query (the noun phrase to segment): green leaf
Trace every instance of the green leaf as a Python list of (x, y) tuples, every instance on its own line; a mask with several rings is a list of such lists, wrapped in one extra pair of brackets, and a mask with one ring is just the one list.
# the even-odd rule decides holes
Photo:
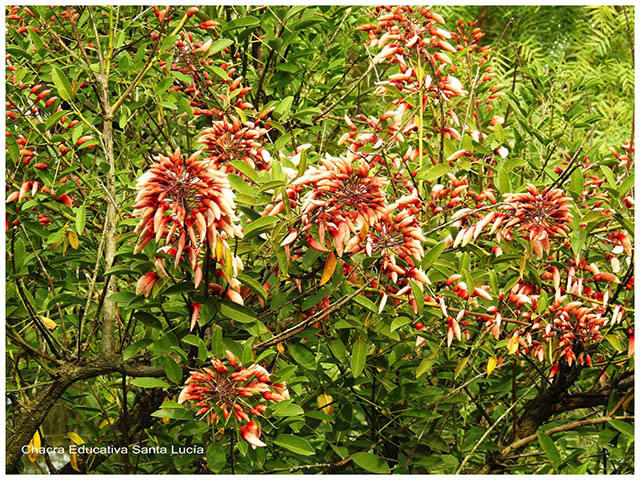
[(190, 345), (197, 346), (199, 346), (203, 341), (203, 340), (195, 335), (191, 334), (186, 334), (182, 339), (182, 341)]
[(151, 416), (159, 418), (166, 418), (180, 420), (192, 420), (194, 417), (193, 413), (186, 410), (184, 408), (180, 409), (165, 409), (163, 404), (162, 409), (156, 411), (151, 414)]
[(222, 340), (222, 328), (218, 325), (214, 325), (213, 332), (211, 342), (211, 349), (214, 355), (218, 357), (223, 355), (225, 349)]
[[(211, 56), (230, 46), (234, 43), (232, 40), (224, 38), (226, 39), (220, 39), (213, 42), (211, 46), (207, 52), (207, 56)], [(228, 78), (228, 75), (225, 74), (225, 77)]]
[(422, 359), (415, 372), (415, 378), (419, 378), (426, 373), (430, 371), (435, 361), (435, 355), (433, 354)]
[(225, 298), (220, 305), (220, 313), (229, 318), (238, 322), (243, 323), (252, 323), (257, 320), (255, 315), (253, 311), (246, 307), (240, 305)]
[(285, 434), (279, 434), (273, 441), (273, 443), (286, 449), (298, 454), (307, 456), (315, 454), (315, 451), (308, 441), (302, 438), (293, 435)]
[(418, 180), (433, 181), (450, 171), (452, 167), (446, 163), (442, 163), (434, 166), (425, 166), (418, 172), (417, 177)]
[(608, 423), (613, 427), (624, 435), (630, 438), (634, 439), (634, 427), (628, 423), (624, 421), (620, 420), (610, 420)]
[(343, 342), (338, 338), (332, 338), (327, 341), (327, 344), (332, 353), (340, 362), (344, 362), (347, 353), (346, 348)]
[(360, 335), (353, 345), (353, 349), (351, 357), (351, 369), (353, 377), (356, 378), (360, 376), (364, 368), (368, 346), (366, 340)]
[(271, 407), (272, 415), (280, 417), (303, 416), (305, 411), (299, 406), (292, 403), (292, 400), (285, 400), (275, 404)]
[(165, 295), (173, 295), (171, 294), (190, 292), (194, 290), (194, 286), (192, 281), (184, 281), (171, 286), (167, 289), (162, 292)]
[(609, 167), (605, 165), (601, 165), (600, 168), (606, 178), (609, 185), (615, 188), (616, 185), (615, 176), (612, 171)]
[(508, 175), (506, 171), (503, 167), (500, 167), (497, 172), (497, 182), (496, 186), (501, 194), (503, 194), (511, 192), (512, 186)]
[(164, 367), (165, 365), (165, 372), (168, 379), (174, 383), (179, 384), (182, 382), (182, 378), (183, 374), (182, 370), (176, 362), (170, 357), (166, 357)]
[(420, 288), (417, 283), (412, 280), (409, 280), (414, 298), (416, 302), (419, 314), (421, 315), (424, 307), (424, 293)]
[(278, 218), (274, 216), (265, 216), (257, 219), (247, 225), (244, 230), (244, 235), (246, 239), (256, 235), (263, 232), (268, 229), (269, 226), (274, 224), (274, 223), (278, 222)]
[(235, 29), (244, 28), (251, 28), (256, 27), (260, 25), (260, 20), (253, 16), (245, 16), (231, 21), (225, 25), (222, 29), (223, 32), (230, 31)]
[(421, 263), (423, 270), (427, 270), (433, 263), (437, 258), (439, 258), (442, 253), (446, 248), (447, 244), (445, 239), (437, 244), (428, 251), (423, 258)]
[(229, 80), (229, 76), (227, 72), (218, 66), (212, 65), (213, 66), (209, 66), (210, 70), (223, 80)]
[(502, 127), (499, 123), (495, 123), (494, 130), (496, 138), (501, 144), (504, 144), (505, 140), (504, 132)]
[(54, 66), (51, 72), (52, 79), (55, 86), (58, 91), (59, 96), (66, 101), (70, 101), (72, 97), (72, 91), (71, 86), (68, 80), (64, 74), (61, 70)]
[(19, 153), (19, 148), (16, 141), (13, 136), (6, 137), (6, 145), (9, 155), (14, 163), (18, 161), (20, 152)]
[(293, 101), (293, 96), (287, 96), (281, 101), (274, 111), (273, 114), (276, 119), (286, 119), (290, 112)]
[(466, 365), (470, 357), (468, 356), (467, 356), (460, 359), (456, 367), (456, 369), (454, 373), (453, 379), (456, 380)]
[(582, 170), (579, 168), (577, 168), (572, 172), (570, 180), (571, 192), (577, 196), (575, 198), (579, 197), (582, 193), (584, 186)]
[(254, 193), (253, 189), (249, 186), (250, 185), (239, 176), (235, 174), (228, 174), (227, 177), (232, 188), (237, 192), (252, 196)]
[(122, 354), (123, 360), (127, 360), (131, 358), (137, 354), (141, 350), (154, 342), (150, 339), (143, 339), (138, 341), (137, 341), (132, 344), (125, 349)]
[(244, 162), (240, 160), (234, 160), (230, 162), (233, 166), (233, 167), (242, 173), (254, 182), (258, 182), (258, 174), (251, 166)]
[(144, 324), (152, 328), (160, 330), (163, 328), (161, 322), (153, 315), (146, 312), (140, 311), (136, 311), (134, 315), (137, 318)]
[(76, 231), (78, 235), (82, 235), (85, 227), (86, 219), (86, 207), (84, 203), (77, 208), (75, 219)]
[(374, 303), (369, 299), (368, 298), (361, 295), (357, 295), (359, 296), (354, 297), (354, 301), (360, 305), (366, 308), (372, 312), (377, 314), (378, 309)]
[(144, 388), (168, 388), (169, 384), (163, 380), (158, 378), (148, 377), (140, 377), (136, 378), (132, 378), (129, 382), (133, 385)]
[(356, 465), (369, 472), (379, 474), (389, 474), (390, 470), (388, 465), (385, 460), (378, 456), (368, 452), (358, 452), (352, 456), (352, 460)]
[(128, 304), (134, 299), (138, 297), (132, 292), (118, 292), (110, 295), (107, 299), (108, 301), (124, 305)]
[(294, 344), (289, 346), (287, 350), (295, 362), (299, 364), (305, 368), (311, 369), (315, 369), (316, 363), (315, 357), (311, 351), (306, 347), (299, 345)]
[(224, 447), (220, 443), (216, 442), (211, 442), (206, 452), (206, 456), (207, 462), (209, 469), (215, 473), (219, 473), (226, 464), (226, 452)]
[(538, 430), (537, 434), (539, 443), (542, 448), (551, 462), (557, 474), (561, 459), (560, 454), (555, 444), (551, 438), (546, 434)]
[(257, 280), (250, 276), (246, 274), (239, 274), (238, 277), (239, 281), (248, 287), (264, 300), (268, 299), (267, 298), (267, 294), (265, 289), (261, 283)]

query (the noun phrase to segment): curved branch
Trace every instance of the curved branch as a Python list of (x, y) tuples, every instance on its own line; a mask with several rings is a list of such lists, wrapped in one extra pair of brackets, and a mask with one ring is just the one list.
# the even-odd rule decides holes
[(107, 358), (88, 359), (84, 365), (75, 365), (68, 363), (62, 364), (56, 371), (55, 383), (50, 384), (44, 389), (30, 402), (24, 406), (13, 426), (15, 433), (7, 437), (6, 456), (6, 473), (17, 473), (17, 465), (23, 454), (22, 447), (28, 444), (37, 429), (44, 420), (53, 406), (69, 387), (75, 382), (111, 373), (119, 372), (133, 377), (146, 376), (153, 376), (158, 377), (164, 375), (164, 368), (157, 366), (140, 365), (133, 361), (125, 362), (117, 358)]
[[(546, 430), (543, 432), (548, 435), (571, 430), (586, 426), (598, 424), (613, 420), (634, 420), (634, 416), (621, 416), (617, 417), (609, 416), (592, 419), (573, 422)], [(518, 440), (500, 451), (500, 457), (503, 458), (511, 453), (538, 439), (537, 433)]]

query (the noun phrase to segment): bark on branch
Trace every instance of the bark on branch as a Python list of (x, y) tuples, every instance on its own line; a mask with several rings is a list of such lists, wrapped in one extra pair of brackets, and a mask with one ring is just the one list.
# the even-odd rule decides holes
[(18, 463), (23, 454), (22, 447), (28, 444), (37, 429), (44, 420), (52, 407), (64, 392), (75, 382), (106, 374), (118, 372), (131, 376), (151, 376), (158, 377), (164, 375), (164, 367), (141, 365), (129, 361), (127, 362), (117, 359), (96, 358), (87, 360), (84, 365), (77, 365), (66, 363), (60, 366), (56, 372), (55, 383), (50, 384), (38, 393), (36, 397), (24, 407), (16, 421), (12, 426), (13, 433), (7, 436), (6, 459), (6, 473), (18, 473), (17, 468)]

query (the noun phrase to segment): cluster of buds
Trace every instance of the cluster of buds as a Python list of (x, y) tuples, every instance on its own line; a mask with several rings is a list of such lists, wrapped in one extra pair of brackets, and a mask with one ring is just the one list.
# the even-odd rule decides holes
[[(503, 320), (502, 313), (507, 311), (518, 318), (521, 325), (524, 320), (530, 323), (505, 333), (510, 338), (507, 347), (509, 353), (519, 355), (529, 355), (540, 362), (544, 362), (549, 343), (553, 342), (553, 351), (549, 352), (556, 362), (549, 375), (557, 373), (560, 363), (565, 363), (569, 366), (576, 364), (592, 366), (592, 360), (589, 354), (595, 344), (602, 339), (601, 329), (607, 325), (615, 325), (623, 322), (624, 310), (620, 304), (609, 305), (610, 289), (592, 288), (591, 284), (601, 281), (609, 283), (613, 280), (608, 272), (600, 272), (596, 264), (583, 261), (562, 270), (550, 265), (541, 275), (541, 279), (552, 282), (553, 290), (524, 281), (517, 282), (506, 295), (500, 295), (498, 309), (494, 304), (487, 308), (487, 315), (482, 317), (486, 326), (497, 340), (500, 336)], [(550, 305), (537, 314), (543, 293)], [(454, 275), (446, 281), (451, 284), (459, 279), (459, 275)], [(576, 276), (580, 270), (593, 275), (581, 277)], [(630, 351), (634, 348), (630, 340)]]
[(243, 425), (240, 436), (254, 448), (267, 446), (260, 439), (260, 427), (250, 416), (261, 417), (267, 409), (266, 401), (277, 402), (289, 399), (289, 392), (284, 382), (272, 382), (269, 372), (263, 367), (256, 363), (244, 369), (231, 352), (227, 350), (226, 354), (228, 363), (216, 358), (211, 359), (212, 368), (204, 368), (200, 371), (192, 371), (178, 398), (179, 404), (192, 400), (199, 409), (195, 415), (206, 419), (210, 424), (217, 423), (222, 420), (226, 423), (233, 417), (239, 425)]
[[(226, 240), (243, 236), (235, 213), (234, 196), (225, 173), (216, 169), (209, 160), (198, 160), (200, 152), (196, 152), (185, 160), (178, 149), (173, 155), (155, 157), (156, 163), (138, 179), (136, 187), (138, 192), (132, 214), (141, 218), (135, 230), (140, 235), (133, 254), (139, 253), (152, 238), (158, 245), (163, 238), (166, 244), (157, 251), (174, 257), (174, 268), (177, 268), (183, 254), (187, 252), (194, 275), (194, 282), (196, 289), (202, 278), (202, 268), (198, 259), (207, 244), (212, 257), (224, 267), (222, 272), (231, 288), (227, 290), (227, 295), (234, 301), (242, 301), (238, 292), (240, 284), (235, 277), (242, 266), (240, 259), (233, 254)], [(161, 275), (166, 276), (162, 261), (157, 259), (156, 265)], [(138, 290), (150, 294), (150, 289), (139, 284)]]
[[(170, 69), (191, 77), (190, 81), (177, 82), (169, 89), (175, 91), (181, 91), (190, 96), (190, 104), (193, 108), (193, 114), (221, 118), (235, 109), (246, 110), (252, 110), (253, 106), (245, 98), (252, 88), (242, 86), (242, 77), (235, 77), (236, 68), (230, 62), (218, 59), (231, 53), (230, 48), (225, 48), (220, 51), (212, 49), (214, 42), (213, 38), (202, 40), (196, 38), (193, 30), (187, 33), (182, 32), (180, 38), (175, 43), (173, 47), (175, 53), (173, 62), (170, 66), (163, 60), (159, 60), (158, 64), (162, 70)], [(203, 30), (214, 30), (220, 24), (213, 20), (206, 20), (197, 27)], [(226, 73), (226, 77), (211, 73), (208, 67), (214, 65)], [(186, 13), (190, 17), (199, 10), (194, 6)], [(151, 39), (158, 40), (160, 34), (154, 33)]]
[[(386, 289), (397, 296), (409, 294), (411, 290), (409, 279), (415, 280), (419, 286), (431, 284), (425, 273), (418, 266), (425, 253), (421, 243), (426, 241), (416, 215), (421, 203), (417, 197), (409, 196), (404, 196), (386, 208), (385, 214), (366, 233), (364, 242), (359, 241), (361, 237), (355, 237), (354, 247), (348, 249), (350, 255), (364, 251), (369, 256), (380, 255), (380, 272), (388, 277), (393, 283)], [(415, 312), (419, 310), (414, 298), (410, 296), (409, 301)], [(382, 310), (387, 294), (383, 294)]]
[(22, 183), (20, 190), (10, 193), (5, 202), (10, 203), (17, 200), (19, 204), (24, 200), (29, 197), (33, 198), (39, 191), (44, 194), (49, 194), (55, 197), (55, 201), (61, 203), (69, 208), (73, 208), (73, 199), (68, 194), (64, 193), (56, 196), (56, 193), (45, 186), (42, 186), (40, 182), (36, 181), (26, 181)]
[[(369, 40), (368, 45), (382, 49), (373, 59), (373, 63), (385, 62), (391, 64), (398, 63), (401, 72), (391, 76), (388, 81), (379, 83), (378, 94), (386, 91), (385, 85), (392, 85), (407, 93), (414, 93), (421, 89), (427, 90), (435, 95), (442, 95), (445, 99), (466, 94), (457, 78), (443, 72), (448, 69), (452, 74), (456, 69), (447, 53), (453, 54), (465, 48), (460, 42), (457, 49), (447, 41), (453, 38), (452, 33), (440, 27), (439, 24), (444, 24), (444, 18), (426, 8), (420, 8), (419, 12), (408, 6), (398, 6), (396, 7), (376, 7), (375, 13), (378, 25), (368, 24), (356, 28), (368, 32)], [(418, 76), (422, 73), (407, 64), (407, 59), (417, 55), (422, 62), (430, 63), (437, 82), (433, 84), (431, 75)]]
[(625, 152), (619, 153), (615, 148), (611, 147), (609, 149), (612, 154), (619, 162), (618, 167), (623, 168), (630, 168), (633, 164), (632, 157), (630, 156), (635, 150), (635, 142), (631, 141), (628, 141), (620, 147)]
[[(376, 94), (384, 95), (392, 88), (400, 91), (401, 96), (393, 101), (395, 109), (384, 112), (377, 124), (387, 120), (391, 141), (402, 141), (404, 135), (420, 130), (413, 114), (407, 119), (405, 114), (416, 107), (412, 99), (418, 99), (417, 93), (422, 91), (420, 110), (425, 111), (428, 97), (440, 102), (468, 95), (460, 81), (453, 75), (459, 68), (450, 56), (465, 51), (465, 61), (469, 63), (467, 67), (471, 70), (471, 62), (476, 62), (478, 70), (482, 68), (489, 56), (489, 46), (478, 48), (477, 43), (484, 35), (475, 23), (464, 24), (461, 19), (454, 33), (440, 27), (445, 23), (443, 18), (428, 7), (388, 6), (374, 8), (377, 24), (362, 25), (356, 29), (367, 32), (369, 38), (367, 45), (382, 49), (371, 61), (375, 63), (398, 64), (399, 72), (391, 74), (386, 80), (377, 83)], [(480, 132), (460, 122), (454, 110), (447, 107), (445, 124), (437, 126), (437, 132), (456, 141), (461, 139), (461, 131), (468, 132), (475, 141), (480, 141), (482, 136)], [(484, 104), (490, 104), (494, 99), (504, 95), (499, 89), (504, 86), (496, 84), (490, 87)], [(484, 67), (476, 83), (477, 88), (495, 76), (490, 67)], [(354, 142), (355, 132), (349, 132), (340, 140)], [(378, 140), (376, 133), (371, 133), (372, 140), (375, 144)], [(476, 108), (480, 107), (480, 99), (475, 97)], [(473, 55), (477, 50), (480, 56)]]
[[(290, 247), (300, 234), (305, 234), (308, 246), (322, 252), (335, 251), (339, 257), (361, 253), (371, 256), (380, 256), (378, 263), (381, 272), (393, 282), (383, 290), (380, 311), (385, 307), (389, 292), (396, 297), (406, 294), (415, 311), (418, 307), (412, 297), (410, 279), (414, 279), (419, 286), (431, 283), (418, 265), (425, 253), (421, 243), (425, 241), (417, 215), (423, 205), (408, 182), (404, 185), (408, 193), (389, 204), (384, 188), (388, 183), (388, 179), (372, 175), (372, 167), (364, 160), (348, 152), (345, 157), (325, 156), (319, 166), (310, 168), (287, 188), (287, 200), (291, 208), (301, 207), (301, 229), (291, 228), (281, 243), (288, 253)], [(268, 205), (262, 215), (275, 215), (285, 210), (285, 204), (280, 194), (274, 203)], [(332, 245), (327, 243), (328, 235), (333, 239)]]
[[(566, 197), (560, 188), (550, 189), (545, 188), (541, 194), (535, 186), (528, 184), (526, 193), (505, 193), (502, 210), (490, 210), (487, 214), (463, 205), (462, 192), (467, 192), (467, 197), (474, 195), (475, 207), (485, 209), (486, 201), (495, 206), (497, 202), (492, 189), (486, 189), (478, 195), (468, 193), (467, 184), (450, 175), (452, 187), (437, 184), (433, 186), (431, 194), (433, 201), (429, 204), (433, 213), (440, 213), (454, 206), (459, 207), (451, 216), (454, 226), (460, 227), (453, 243), (453, 248), (462, 247), (477, 239), (484, 230), (495, 236), (499, 243), (502, 239), (511, 240), (513, 230), (523, 231), (530, 241), (534, 253), (542, 258), (545, 252), (548, 256), (551, 246), (550, 237), (567, 235), (570, 230), (569, 223), (572, 217), (570, 210), (570, 197)], [(452, 197), (443, 208), (434, 201), (440, 199), (448, 199)], [(461, 223), (470, 221), (473, 217), (479, 219), (476, 223), (465, 225)], [(501, 252), (498, 246), (494, 251), (497, 257)]]

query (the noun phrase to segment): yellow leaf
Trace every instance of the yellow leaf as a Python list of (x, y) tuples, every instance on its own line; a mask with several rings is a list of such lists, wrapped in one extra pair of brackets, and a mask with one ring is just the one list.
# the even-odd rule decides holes
[(332, 251), (327, 258), (324, 267), (322, 275), (320, 281), (319, 285), (321, 286), (327, 283), (333, 274), (335, 270), (337, 263), (337, 259), (334, 253)]
[(79, 465), (78, 467), (77, 454), (74, 452), (70, 452), (69, 457), (70, 455), (70, 462), (72, 467), (75, 471), (80, 472)]
[(526, 255), (523, 255), (523, 256), (520, 263), (519, 272), (519, 278), (521, 279), (523, 278), (523, 274), (526, 264), (527, 259)]
[(278, 342), (276, 346), (277, 348), (277, 349), (281, 355), (284, 355), (285, 350), (283, 345), (282, 342)]
[(39, 454), (38, 451), (41, 447), (41, 440), (40, 435), (37, 430), (29, 443), (28, 454), (29, 460), (34, 464)]
[(362, 241), (364, 241), (366, 240), (369, 229), (369, 225), (367, 221), (364, 221), (364, 222), (359, 234)]
[(232, 275), (233, 267), (233, 255), (230, 249), (228, 248), (224, 248), (225, 261), (224, 262), (224, 272), (226, 276), (227, 274), (227, 278)]
[[(333, 397), (328, 393), (324, 392), (317, 396), (317, 404), (319, 409), (328, 416), (332, 416), (334, 412)], [(331, 422), (326, 420), (323, 420), (323, 423), (327, 424)]]
[(79, 244), (78, 236), (77, 236), (76, 232), (72, 231), (69, 231), (67, 235), (68, 235), (69, 244), (73, 249), (77, 249)]
[(100, 429), (105, 426), (111, 424), (113, 424), (113, 418), (110, 417), (105, 419), (100, 423), (98, 428)]
[(52, 244), (50, 248), (51, 248), (52, 251), (56, 250), (63, 242), (64, 240), (64, 235), (61, 239)]
[[(166, 418), (162, 418), (162, 423), (164, 424), (168, 423), (170, 419), (168, 417)], [(167, 396), (163, 401), (163, 405), (166, 402), (171, 400), (169, 396)]]
[(509, 352), (509, 354), (514, 354), (518, 349), (519, 343), (517, 337), (511, 337), (509, 340), (507, 347)]
[(497, 360), (493, 357), (492, 357), (488, 359), (486, 371), (487, 371), (487, 376), (490, 376), (497, 364)]
[(221, 239), (219, 238), (218, 238), (216, 243), (215, 250), (215, 256), (217, 261), (220, 262), (223, 257), (224, 251), (224, 245)]
[(67, 435), (71, 440), (71, 441), (77, 445), (81, 445), (85, 443), (84, 442), (83, 440), (77, 433), (73, 432), (68, 432)]
[(39, 316), (45, 327), (53, 331), (56, 327), (57, 329), (58, 324), (49, 318), (44, 316)]
[[(77, 433), (73, 432), (68, 432), (67, 435), (75, 445), (80, 445), (84, 444), (83, 439)], [(70, 458), (70, 462), (72, 467), (75, 471), (80, 472), (79, 466), (78, 465), (77, 454), (71, 451), (69, 452)]]

